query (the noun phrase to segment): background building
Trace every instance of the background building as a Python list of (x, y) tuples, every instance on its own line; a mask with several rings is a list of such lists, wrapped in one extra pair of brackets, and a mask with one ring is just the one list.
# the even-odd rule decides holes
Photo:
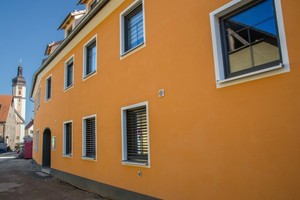
[(26, 81), (22, 74), (23, 70), (21, 64), (18, 68), (17, 76), (13, 79), (12, 80), (12, 91), (14, 103), (14, 107), (16, 115), (17, 124), (16, 131), (16, 135), (17, 143), (22, 143), (25, 135), (25, 123), (26, 103)]
[(16, 134), (16, 130), (17, 124), (15, 112), (13, 102), (13, 96), (9, 95), (0, 95), (0, 143), (5, 143), (13, 150), (15, 146), (18, 140), (17, 141)]

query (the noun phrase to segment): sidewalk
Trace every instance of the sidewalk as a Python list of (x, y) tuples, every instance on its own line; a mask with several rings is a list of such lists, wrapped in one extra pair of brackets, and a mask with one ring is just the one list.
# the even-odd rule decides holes
[(33, 164), (31, 160), (16, 159), (16, 153), (7, 153), (3, 154), (0, 154), (0, 199), (7, 200), (13, 199), (32, 200), (77, 200), (75, 199), (84, 200), (106, 200), (95, 194), (80, 190), (66, 183), (60, 181), (37, 170)]

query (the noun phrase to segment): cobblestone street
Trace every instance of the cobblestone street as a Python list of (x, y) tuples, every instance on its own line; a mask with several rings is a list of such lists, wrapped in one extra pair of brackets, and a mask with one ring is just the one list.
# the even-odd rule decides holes
[(91, 200), (98, 199), (102, 200), (106, 199), (95, 194), (84, 191), (74, 187), (64, 182), (58, 180), (39, 171), (34, 167), (32, 160), (18, 159), (14, 158), (16, 157), (15, 153), (7, 153), (5, 154), (0, 154), (0, 199), (7, 200), (13, 199), (32, 200), (36, 199), (39, 200), (69, 200), (77, 199), (84, 200)]

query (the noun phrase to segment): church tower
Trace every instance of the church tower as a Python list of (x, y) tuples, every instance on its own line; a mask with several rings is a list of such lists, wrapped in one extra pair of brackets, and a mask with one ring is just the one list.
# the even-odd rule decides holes
[(16, 133), (16, 137), (15, 139), (16, 143), (23, 142), (23, 139), (25, 135), (25, 122), (26, 102), (26, 81), (22, 74), (23, 70), (21, 64), (20, 64), (18, 68), (17, 76), (16, 77), (12, 79), (12, 93), (14, 100), (14, 105), (16, 116), (17, 122)]

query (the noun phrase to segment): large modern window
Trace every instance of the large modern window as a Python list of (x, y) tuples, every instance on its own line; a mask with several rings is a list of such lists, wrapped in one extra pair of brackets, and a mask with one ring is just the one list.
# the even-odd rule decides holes
[(96, 72), (97, 68), (97, 58), (96, 41), (96, 37), (95, 37), (87, 43), (84, 47), (84, 78)]
[(65, 79), (64, 88), (66, 89), (70, 88), (73, 84), (74, 70), (74, 66), (73, 57), (71, 57), (65, 64)]
[(92, 115), (94, 116), (91, 116), (83, 118), (83, 157), (86, 158), (96, 159), (96, 116)]
[(127, 8), (121, 15), (121, 55), (126, 53), (130, 51), (143, 44), (144, 44), (145, 35), (144, 32), (144, 18), (143, 5), (143, 1), (139, 0), (134, 3)]
[[(220, 83), (235, 80), (260, 73), (268, 72), (272, 70), (284, 68), (284, 64), (288, 64), (284, 34), (281, 11), (279, 8), (280, 0), (248, 0), (244, 1), (238, 1), (230, 2), (222, 8), (211, 13), (211, 20), (213, 40), (217, 82)], [(281, 27), (281, 33), (279, 30)]]
[(72, 156), (72, 128), (73, 130), (72, 125), (72, 121), (68, 121), (70, 122), (65, 122), (63, 126), (63, 155), (68, 156)]
[(46, 80), (46, 101), (50, 100), (51, 98), (51, 92), (52, 86), (51, 88), (52, 80), (51, 76), (49, 76)]
[(149, 139), (148, 116), (148, 102), (137, 104), (130, 106), (124, 107), (121, 109), (122, 121), (122, 129), (123, 151), (123, 163), (128, 164), (149, 166), (150, 162), (149, 157)]

